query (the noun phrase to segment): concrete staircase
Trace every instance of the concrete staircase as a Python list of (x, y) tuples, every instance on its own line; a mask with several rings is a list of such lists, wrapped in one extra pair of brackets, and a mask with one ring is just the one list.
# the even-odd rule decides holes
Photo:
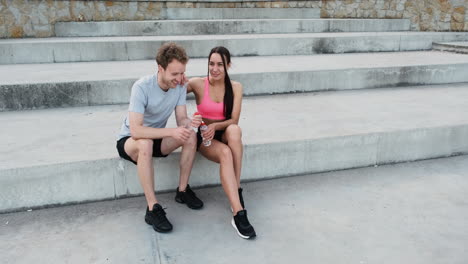
[[(234, 53), (232, 79), (243, 82), (245, 95), (241, 120), (245, 146), (243, 180), (253, 180), (418, 160), (464, 154), (468, 152), (468, 73), (468, 55), (431, 51), (433, 42), (468, 41), (468, 33), (452, 32), (410, 32), (408, 20), (334, 20), (318, 19), (314, 10), (266, 9), (252, 13), (227, 10), (182, 9), (173, 12), (168, 21), (59, 23), (56, 27), (58, 37), (45, 39), (12, 39), (0, 41), (0, 132), (0, 212), (120, 197), (141, 194), (135, 166), (119, 158), (115, 149), (115, 138), (125, 113), (132, 83), (140, 77), (155, 71), (154, 53), (161, 44), (168, 41), (176, 41), (185, 47), (191, 59), (187, 68), (187, 76), (205, 76), (208, 50), (217, 45), (224, 45)], [(179, 158), (177, 153), (163, 160), (155, 159), (158, 192), (176, 188)], [(219, 183), (218, 166), (198, 155), (190, 183), (195, 187)], [(193, 99), (188, 106), (190, 113), (195, 111)], [(236, 18), (233, 14), (245, 14)], [(176, 123), (171, 119), (169, 127)]]
[(439, 51), (445, 51), (457, 53), (468, 54), (468, 41), (463, 41), (465, 42), (452, 42), (434, 43), (433, 45), (433, 49)]

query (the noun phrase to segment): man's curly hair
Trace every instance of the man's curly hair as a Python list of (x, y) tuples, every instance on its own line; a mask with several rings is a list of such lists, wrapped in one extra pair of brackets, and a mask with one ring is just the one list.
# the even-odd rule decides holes
[(189, 59), (184, 48), (180, 46), (173, 42), (169, 42), (162, 45), (159, 49), (157, 54), (156, 59), (157, 64), (161, 66), (165, 71), (167, 67), (169, 63), (170, 63), (175, 59), (183, 64), (187, 63)]

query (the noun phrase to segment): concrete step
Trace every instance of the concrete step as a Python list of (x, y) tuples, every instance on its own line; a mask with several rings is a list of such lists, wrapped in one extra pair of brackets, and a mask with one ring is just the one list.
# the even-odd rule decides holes
[[(240, 125), (243, 129), (244, 157), (242, 176), (244, 180), (254, 180), (292, 175), (336, 170), (448, 156), (468, 153), (468, 83), (427, 87), (413, 87), (351, 91), (335, 93), (311, 93), (296, 95), (282, 95), (250, 97), (244, 99)], [(126, 104), (112, 106), (84, 107), (1, 113), (0, 170), (0, 211), (9, 211), (27, 208), (113, 198), (143, 193), (136, 175), (136, 167), (131, 163), (118, 158), (115, 146), (115, 138), (127, 109)], [(157, 191), (171, 190), (177, 185), (179, 155), (176, 153), (164, 159), (155, 159)], [(219, 183), (219, 166), (197, 155), (193, 170), (191, 184), (195, 187)], [(189, 101), (189, 115), (195, 111), (194, 101)], [(167, 127), (174, 127), (174, 120), (170, 119)]]
[(160, 45), (168, 41), (173, 41), (177, 42), (186, 48), (188, 54), (193, 58), (205, 58), (212, 47), (222, 45), (228, 47), (232, 52), (232, 56), (259, 56), (282, 55), (306, 55), (326, 53), (343, 53), (430, 50), (433, 42), (458, 41), (468, 41), (468, 32), (349, 32), (347, 33), (312, 33), (290, 34), (258, 34), (176, 36), (109, 37), (92, 37), (25, 39), (8, 39), (0, 40), (0, 64), (40, 63), (103, 61), (121, 61), (153, 59), (156, 51)]
[(154, 36), (187, 35), (230, 34), (302, 33), (333, 32), (362, 32), (373, 31), (377, 32), (396, 31), (410, 31), (410, 21), (406, 19), (237, 19), (235, 20), (182, 20), (150, 21), (122, 21), (100, 22), (59, 22), (55, 24), (55, 32), (57, 37), (122, 36)]
[[(233, 58), (233, 65), (230, 71), (231, 78), (242, 82), (244, 86), (244, 95), (255, 95), (313, 91), (375, 88), (393, 86), (468, 82), (468, 56), (431, 51), (423, 52), (371, 53), (359, 54), (336, 54), (300, 56), (275, 56), (239, 57)], [(156, 69), (156, 62), (152, 61), (130, 61), (78, 63), (44, 64), (0, 65), (0, 111), (76, 106), (128, 103), (131, 87), (134, 81), (142, 76), (154, 73)], [(190, 60), (187, 67), (187, 76), (206, 76), (207, 58)]]
[(457, 53), (468, 54), (468, 42), (466, 41), (464, 42), (449, 42), (433, 43), (433, 50), (440, 51), (445, 51)]
[(215, 263), (222, 259), (224, 263), (264, 263), (275, 264), (308, 262), (313, 263), (371, 263), (388, 264), (401, 263), (424, 264), (463, 264), (468, 258), (468, 252), (464, 245), (468, 244), (468, 231), (466, 223), (468, 208), (466, 201), (468, 186), (468, 155), (449, 158), (315, 174), (264, 181), (242, 183), (250, 221), (257, 231), (256, 241), (245, 241), (238, 237), (230, 224), (231, 217), (228, 202), (220, 186), (194, 190), (205, 203), (203, 210), (192, 210), (174, 201), (174, 192), (157, 194), (158, 200), (166, 208), (167, 216), (175, 227), (171, 234), (157, 234), (143, 220), (146, 200), (141, 197), (0, 215), (0, 253), (4, 264), (57, 263), (81, 264), (86, 263), (102, 263), (125, 264), (137, 262), (143, 264), (198, 264)]
[(283, 19), (292, 18), (303, 19), (320, 18), (320, 8), (163, 8), (160, 15), (161, 19), (174, 20), (186, 20), (190, 19), (194, 20), (207, 19)]

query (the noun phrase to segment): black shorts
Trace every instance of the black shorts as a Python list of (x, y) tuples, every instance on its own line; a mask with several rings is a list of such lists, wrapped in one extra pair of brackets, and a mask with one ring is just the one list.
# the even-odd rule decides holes
[[(127, 160), (133, 162), (136, 166), (137, 162), (133, 161), (129, 155), (125, 152), (124, 148), (125, 142), (131, 137), (129, 136), (125, 137), (124, 137), (117, 141), (117, 145), (116, 146), (120, 157)], [(162, 154), (161, 149), (161, 145), (162, 139), (153, 139), (153, 157), (165, 157), (169, 156), (167, 155)]]
[[(222, 137), (225, 132), (225, 130), (216, 130), (213, 139), (215, 139), (221, 142), (223, 142), (222, 139)], [(198, 130), (197, 135), (197, 150), (198, 150), (203, 141), (200, 130)]]

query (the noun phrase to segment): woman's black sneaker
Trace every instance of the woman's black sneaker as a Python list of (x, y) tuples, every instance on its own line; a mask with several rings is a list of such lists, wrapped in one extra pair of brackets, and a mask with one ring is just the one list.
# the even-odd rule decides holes
[(203, 207), (203, 203), (195, 194), (192, 190), (188, 184), (184, 192), (180, 192), (178, 187), (177, 186), (176, 192), (175, 201), (179, 203), (185, 203), (189, 208), (194, 209), (199, 209)]
[(239, 236), (245, 239), (255, 238), (256, 234), (254, 229), (249, 222), (247, 216), (247, 211), (245, 210), (241, 210), (234, 216), (231, 222), (232, 226), (236, 229)]
[(245, 208), (244, 202), (242, 194), (243, 189), (242, 188), (238, 188), (238, 193), (241, 205), (244, 210)]
[(169, 221), (166, 217), (166, 213), (162, 207), (158, 204), (154, 204), (153, 207), (153, 211), (149, 211), (149, 208), (147, 207), (145, 218), (145, 222), (150, 225), (152, 225), (154, 230), (158, 232), (162, 232), (163, 233), (171, 231), (173, 228), (172, 224)]

